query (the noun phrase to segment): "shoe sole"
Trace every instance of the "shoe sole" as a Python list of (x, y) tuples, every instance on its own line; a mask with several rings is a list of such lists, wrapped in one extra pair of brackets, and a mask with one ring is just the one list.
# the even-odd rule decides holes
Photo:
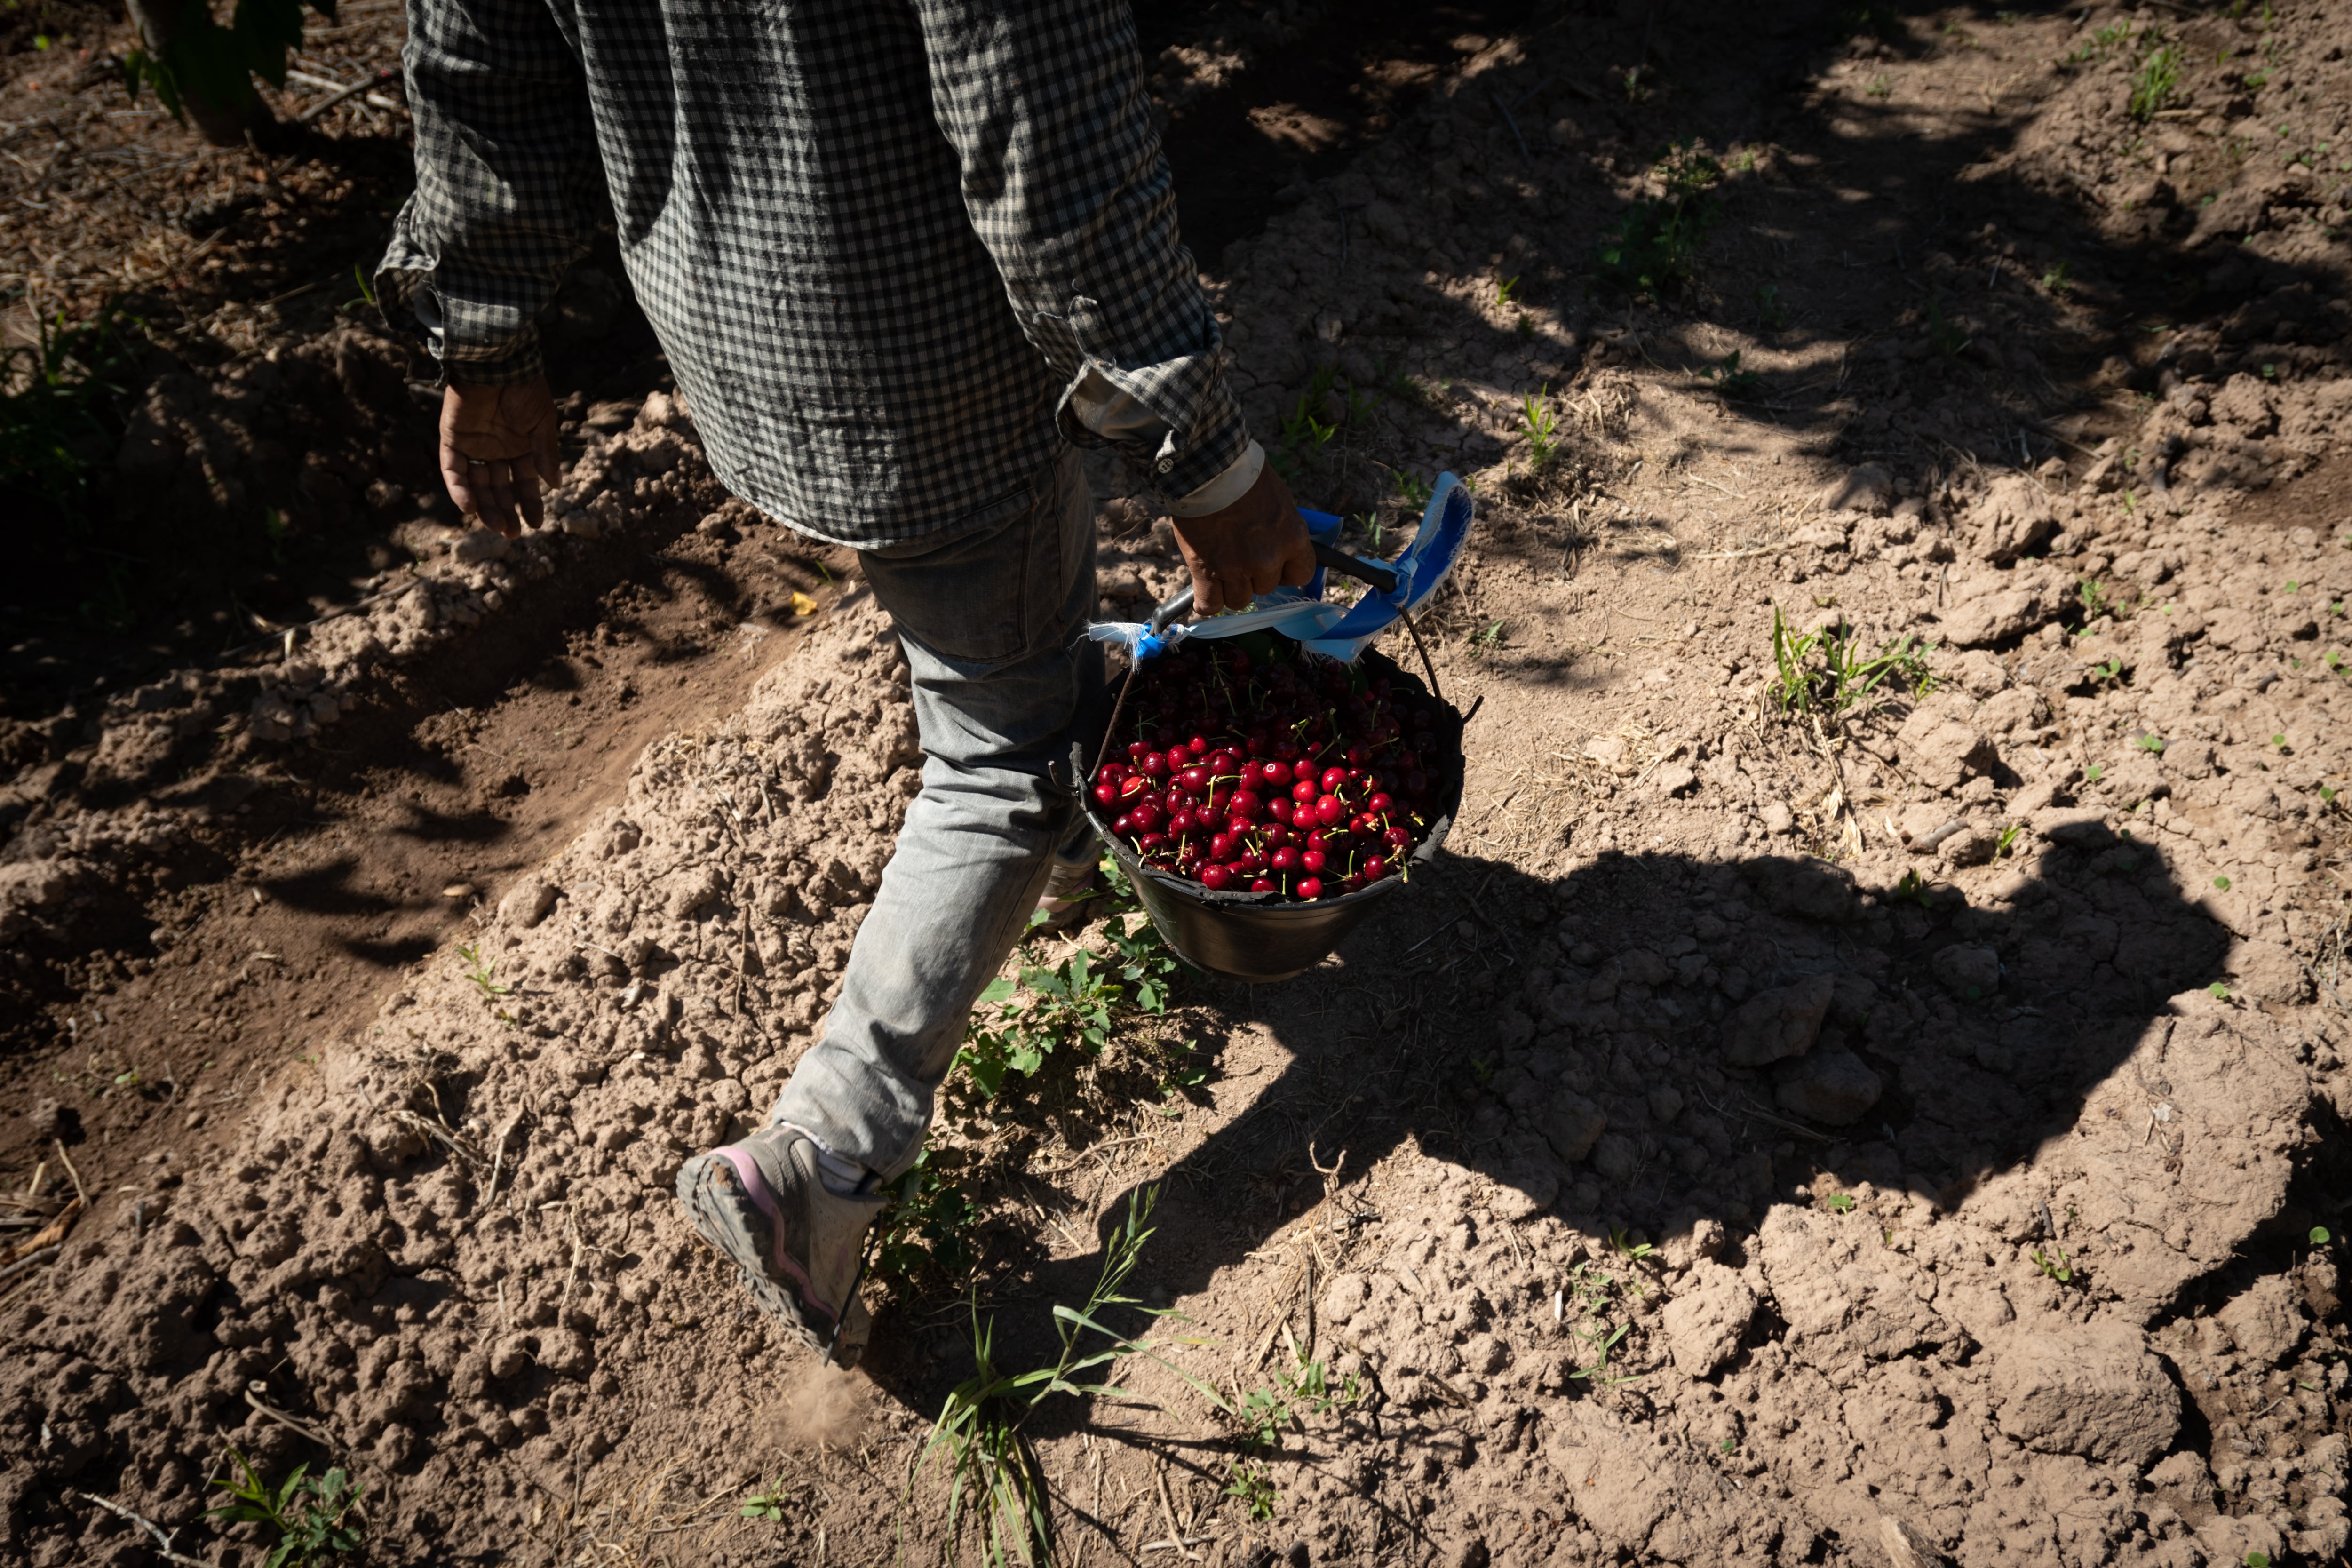
[(739, 1268), (754, 1303), (797, 1339), (822, 1355), (831, 1347), (836, 1364), (853, 1367), (864, 1350), (871, 1318), (860, 1302), (852, 1300), (836, 1345), (833, 1321), (806, 1305), (800, 1285), (779, 1273), (772, 1260), (773, 1226), (744, 1185), (744, 1179), (721, 1150), (690, 1158), (677, 1173), (677, 1194), (704, 1241)]

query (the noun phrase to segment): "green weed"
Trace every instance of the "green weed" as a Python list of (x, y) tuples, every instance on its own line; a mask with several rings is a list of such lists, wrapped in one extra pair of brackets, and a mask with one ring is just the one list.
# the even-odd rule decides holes
[(2076, 591), (2078, 599), (2082, 606), (2085, 625), (2113, 613), (2114, 605), (2105, 584), (2098, 580), (2087, 578), (2078, 581)]
[(2134, 29), (2127, 20), (2097, 29), (2089, 40), (2064, 57), (2063, 64), (2082, 64), (2104, 58), (2128, 44)]
[(310, 1476), (307, 1465), (299, 1466), (274, 1490), (238, 1449), (228, 1449), (244, 1476), (240, 1484), (216, 1479), (212, 1485), (233, 1500), (207, 1510), (207, 1516), (235, 1523), (252, 1522), (268, 1525), (278, 1531), (278, 1539), (263, 1561), (263, 1568), (301, 1568), (326, 1556), (358, 1551), (362, 1542), (362, 1530), (347, 1521), (359, 1504), (366, 1488), (352, 1488), (342, 1468), (331, 1468), (320, 1476)]
[[(176, 14), (169, 38), (158, 55), (136, 48), (122, 60), (123, 79), (134, 98), (142, 84), (152, 89), (166, 110), (184, 120), (184, 101), (187, 97), (225, 110), (246, 110), (257, 101), (251, 79), (257, 74), (276, 89), (285, 86), (288, 51), (301, 46), (303, 0), (237, 0), (230, 26), (224, 27), (213, 19), (208, 6), (185, 6)], [(319, 4), (310, 6), (331, 21), (335, 14), (332, 0)]]
[(1831, 1194), (1823, 1199), (1823, 1205), (1832, 1212), (1842, 1214), (1850, 1212), (1855, 1207), (1856, 1200), (1849, 1194)]
[(1507, 307), (1512, 304), (1521, 279), (1521, 276), (1517, 274), (1498, 281), (1496, 289), (1496, 303), (1498, 307)]
[(1534, 468), (1539, 471), (1549, 466), (1557, 453), (1558, 416), (1549, 404), (1547, 387), (1523, 395), (1521, 421), (1522, 432), (1528, 443)]
[(110, 303), (88, 321), (68, 327), (61, 314), (39, 325), (37, 342), (14, 346), (0, 355), (0, 488), (45, 502), (68, 518), (79, 521), (87, 511), (91, 477), (115, 448), (109, 426), (115, 405), (128, 392), (141, 350), (138, 320)]
[(2128, 110), (2132, 117), (2144, 122), (2151, 119), (2168, 103), (2179, 84), (2181, 73), (2181, 62), (2178, 51), (2168, 46), (2155, 50), (2145, 58), (2129, 99)]
[(1700, 378), (1713, 383), (1716, 391), (1727, 397), (1740, 398), (1751, 395), (1760, 388), (1761, 377), (1755, 370), (1741, 368), (1741, 353), (1733, 350), (1712, 366), (1703, 367), (1698, 373)]
[(1706, 193), (1722, 178), (1722, 167), (1713, 157), (1689, 144), (1675, 142), (1651, 171), (1663, 187), (1663, 195), (1636, 202), (1600, 241), (1597, 258), (1601, 277), (1629, 292), (1669, 293), (1689, 283), (1695, 276), (1697, 247), (1717, 216), (1717, 203)]
[(1945, 317), (1938, 296), (1931, 293), (1927, 309), (1927, 320), (1928, 327), (1927, 344), (1930, 353), (1941, 359), (1955, 359), (1968, 349), (1972, 340), (1966, 331)]
[(495, 962), (483, 960), (478, 944), (460, 945), (456, 952), (467, 966), (466, 977), (487, 1000), (492, 1001), (510, 994), (510, 988), (495, 981)]
[(2074, 1278), (2074, 1271), (2063, 1247), (2053, 1240), (2048, 1256), (2039, 1247), (2034, 1248), (2031, 1258), (2047, 1277), (2061, 1284), (2071, 1284)]
[(1882, 645), (1876, 654), (1864, 656), (1852, 630), (1837, 623), (1806, 634), (1794, 634), (1776, 605), (1771, 642), (1778, 675), (1768, 689), (1785, 716), (1817, 716), (1831, 720), (1874, 705), (1881, 689), (1891, 683), (1916, 700), (1933, 689), (1933, 679), (1927, 663), (1927, 645), (1908, 635)]
[(1786, 328), (1790, 320), (1788, 312), (1780, 298), (1780, 291), (1775, 285), (1763, 285), (1759, 288), (1756, 294), (1758, 318), (1759, 324), (1769, 331), (1779, 331)]
[(1433, 482), (1408, 470), (1397, 469), (1396, 474), (1396, 493), (1402, 503), (1418, 512), (1425, 509), (1433, 493)]
[(1252, 1519), (1260, 1521), (1271, 1521), (1280, 1496), (1265, 1466), (1250, 1461), (1240, 1461), (1232, 1469), (1224, 1493), (1240, 1500)]
[(2165, 742), (2161, 738), (2152, 734), (2141, 734), (2134, 742), (2138, 748), (2152, 753), (2160, 754), (2165, 748)]
[(2044, 270), (2040, 279), (2041, 287), (2050, 294), (2063, 296), (2072, 288), (2072, 264), (2061, 259)]
[(2012, 823), (2003, 829), (1996, 845), (1995, 855), (1996, 858), (2008, 856), (2022, 833), (2022, 824)]
[[(1112, 1307), (1125, 1308), (1156, 1319), (1174, 1315), (1166, 1309), (1147, 1308), (1122, 1291), (1153, 1231), (1147, 1226), (1159, 1193), (1148, 1186), (1131, 1197), (1124, 1224), (1106, 1243), (1099, 1275), (1082, 1310), (1056, 1303), (1050, 1309), (1060, 1347), (1054, 1364), (1014, 1374), (998, 1366), (992, 1354), (993, 1321), (983, 1323), (974, 1301), (971, 1333), (977, 1371), (949, 1393), (922, 1453), (923, 1468), (944, 1465), (948, 1472), (947, 1535), (954, 1537), (968, 1500), (983, 1513), (982, 1560), (992, 1567), (1054, 1560), (1046, 1482), (1024, 1427), (1037, 1407), (1054, 1394), (1126, 1399), (1128, 1390), (1086, 1378), (1128, 1357), (1143, 1356), (1175, 1374), (1226, 1415), (1235, 1415), (1230, 1401), (1160, 1354), (1160, 1342), (1134, 1338), (1104, 1326), (1099, 1318)], [(1105, 1348), (1083, 1348), (1081, 1335), (1098, 1335)]]
[(740, 1507), (740, 1518), (780, 1523), (783, 1521), (785, 1506), (792, 1500), (791, 1495), (783, 1487), (780, 1480), (748, 1497)]

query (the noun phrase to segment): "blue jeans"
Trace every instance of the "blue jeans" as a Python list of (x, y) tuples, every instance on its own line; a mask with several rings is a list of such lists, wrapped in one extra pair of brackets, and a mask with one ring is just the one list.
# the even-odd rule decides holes
[(920, 1151), (937, 1089), (951, 1064), (974, 1003), (1024, 931), (1056, 856), (1092, 859), (1092, 837), (1073, 798), (1047, 776), (1098, 700), (1104, 684), (1100, 647), (1082, 636), (1096, 602), (1094, 505), (1076, 452), (1066, 448), (1007, 516), (943, 539), (932, 536), (862, 553), (863, 572), (878, 602), (894, 618), (911, 669), (912, 699), (925, 755), (921, 789), (911, 804), (877, 897), (856, 937), (840, 993), (821, 1034), (783, 1088), (770, 1120), (793, 1122), (830, 1151), (891, 1179), (911, 1166)]

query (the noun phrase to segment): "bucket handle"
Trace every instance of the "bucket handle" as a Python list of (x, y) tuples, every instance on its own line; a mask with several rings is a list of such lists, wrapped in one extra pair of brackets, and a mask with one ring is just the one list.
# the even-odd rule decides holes
[[(1399, 582), (1396, 573), (1386, 564), (1359, 557), (1319, 541), (1311, 545), (1318, 565), (1358, 579), (1383, 593), (1394, 593)], [(1192, 610), (1195, 601), (1194, 588), (1189, 583), (1154, 608), (1149, 622), (1150, 632), (1156, 637)], [(1131, 654), (1128, 669), (1089, 778), (1099, 773), (1142, 659)], [(1430, 669), (1433, 694), (1436, 694), (1434, 668)], [(1429, 658), (1423, 648), (1423, 657), (1425, 666)], [(1413, 630), (1414, 640), (1419, 643), (1419, 633)]]

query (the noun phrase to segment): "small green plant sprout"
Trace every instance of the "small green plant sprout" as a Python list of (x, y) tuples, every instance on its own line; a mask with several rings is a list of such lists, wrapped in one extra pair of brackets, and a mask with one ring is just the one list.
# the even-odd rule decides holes
[(1400, 469), (1396, 473), (1396, 494), (1403, 504), (1417, 510), (1425, 508), (1433, 492), (1433, 481), (1409, 470)]
[(1914, 903), (1923, 910), (1930, 908), (1932, 903), (1931, 890), (1927, 882), (1916, 868), (1906, 869), (1894, 889), (1895, 897)]
[(2159, 737), (2151, 733), (2144, 733), (2137, 738), (2135, 743), (2138, 748), (2152, 753), (2161, 753), (2165, 747), (2165, 742)]
[(2283, 752), (2288, 749), (2287, 737), (2284, 732), (2273, 734), (2270, 739), (2270, 743), (2273, 748)]
[(2258, 1549), (2247, 1551), (2243, 1559), (2244, 1568), (2272, 1568), (2272, 1561), (2268, 1554)]
[[(1014, 1374), (1000, 1367), (993, 1359), (993, 1323), (982, 1323), (976, 1299), (972, 1304), (971, 1341), (977, 1371), (948, 1394), (909, 1484), (909, 1493), (920, 1470), (944, 1464), (948, 1471), (946, 1533), (954, 1538), (969, 1498), (984, 1518), (982, 1559), (992, 1568), (1055, 1561), (1045, 1479), (1024, 1426), (1041, 1403), (1055, 1393), (1125, 1399), (1129, 1392), (1110, 1384), (1084, 1381), (1087, 1374), (1127, 1358), (1141, 1356), (1174, 1373), (1229, 1418), (1240, 1419), (1231, 1401), (1160, 1354), (1160, 1342), (1132, 1338), (1103, 1325), (1101, 1316), (1115, 1306), (1160, 1319), (1175, 1315), (1170, 1310), (1148, 1308), (1122, 1292), (1152, 1232), (1148, 1224), (1158, 1189), (1147, 1186), (1132, 1196), (1125, 1221), (1107, 1240), (1100, 1272), (1083, 1310), (1056, 1303), (1051, 1309), (1060, 1349), (1054, 1364)], [(1087, 1350), (1079, 1342), (1088, 1332), (1101, 1337), (1107, 1348)]]
[(2299, 592), (2301, 584), (2297, 580), (2288, 580), (2284, 584), (2284, 591), (2290, 595)]
[(1611, 1375), (1610, 1365), (1612, 1353), (1629, 1332), (1630, 1323), (1619, 1324), (1612, 1331), (1604, 1321), (1589, 1330), (1579, 1328), (1570, 1331), (1595, 1349), (1595, 1359), (1592, 1363), (1570, 1373), (1572, 1379), (1590, 1382), (1596, 1388), (1612, 1387), (1639, 1379), (1641, 1373)]
[(2063, 1247), (2053, 1240), (2048, 1255), (2038, 1247), (2032, 1253), (2032, 1261), (2049, 1278), (2061, 1284), (2072, 1283), (2075, 1275)]
[(211, 1484), (232, 1500), (207, 1510), (207, 1516), (235, 1523), (254, 1522), (274, 1527), (279, 1538), (263, 1560), (263, 1568), (302, 1568), (333, 1555), (355, 1552), (362, 1546), (362, 1530), (350, 1521), (366, 1489), (352, 1487), (340, 1467), (312, 1477), (307, 1465), (299, 1466), (274, 1490), (238, 1449), (228, 1450), (242, 1473), (242, 1482), (215, 1479)]
[(1867, 86), (1865, 89), (1868, 95), (1884, 101), (1891, 95), (1892, 89), (1890, 80), (1886, 75), (1881, 73), (1874, 78)]
[(2049, 294), (2063, 296), (2072, 288), (2072, 263), (2062, 259), (2046, 268), (2040, 278), (2041, 286)]
[(1996, 858), (2010, 856), (2022, 833), (2022, 824), (2011, 823), (2003, 829), (1999, 837), (1995, 850)]
[(2217, 981), (2208, 986), (2208, 994), (2217, 1000), (2226, 1002), (2230, 1000), (2232, 994), (2230, 989), (2224, 983)]
[(1735, 1436), (1726, 1436), (1717, 1445), (1718, 1452), (1727, 1456), (1738, 1452), (1740, 1441)]
[(1855, 1200), (1851, 1194), (1834, 1193), (1823, 1197), (1823, 1206), (1832, 1213), (1844, 1214), (1852, 1211), (1855, 1206)]
[(1945, 317), (1938, 295), (1931, 293), (1927, 308), (1927, 346), (1931, 353), (1941, 359), (1955, 359), (1968, 349), (1972, 340), (1969, 332)]
[(1253, 1520), (1260, 1521), (1271, 1521), (1279, 1501), (1279, 1493), (1266, 1467), (1255, 1461), (1242, 1460), (1234, 1466), (1223, 1493), (1241, 1501)]
[(1539, 470), (1549, 468), (1557, 454), (1558, 416), (1550, 405), (1547, 387), (1523, 395), (1521, 427), (1529, 447), (1533, 468)]
[(1501, 647), (1507, 623), (1498, 620), (1491, 623), (1470, 639), (1470, 651), (1475, 656), (1490, 656)]
[(1621, 1226), (1612, 1226), (1610, 1231), (1609, 1245), (1611, 1250), (1627, 1262), (1637, 1262), (1653, 1257), (1657, 1250), (1653, 1244), (1631, 1242), (1628, 1230)]
[(1742, 369), (1740, 352), (1733, 351), (1710, 366), (1703, 367), (1698, 373), (1701, 378), (1713, 383), (1716, 390), (1724, 396), (1737, 398), (1752, 395), (1761, 385), (1760, 374), (1751, 369)]
[(1769, 331), (1779, 331), (1786, 328), (1790, 320), (1788, 312), (1780, 297), (1778, 286), (1769, 284), (1759, 287), (1756, 297), (1757, 314), (1759, 324)]
[(2212, 879), (2212, 884), (2218, 890), (2228, 891), (2231, 886), (2231, 879), (2225, 875), (2217, 875)]
[(2325, 1247), (2330, 1245), (2332, 1238), (2331, 1233), (2326, 1226), (2314, 1226), (2308, 1232), (2307, 1239), (2313, 1247)]
[(2112, 613), (2113, 604), (2105, 585), (2097, 579), (2086, 578), (2078, 582), (2077, 594), (2086, 624)]
[(2085, 782), (2097, 783), (2104, 777), (2105, 770), (2102, 764), (2094, 763), (2089, 765), (2085, 770)]
[(749, 1496), (740, 1506), (740, 1518), (781, 1523), (785, 1516), (784, 1510), (792, 1496), (779, 1481)]
[(114, 1087), (127, 1089), (135, 1091), (143, 1087), (141, 1075), (134, 1067), (124, 1070), (114, 1076), (111, 1081)]
[(1716, 202), (1705, 193), (1723, 177), (1719, 162), (1695, 145), (1675, 142), (1650, 172), (1651, 180), (1661, 195), (1636, 202), (1600, 240), (1596, 259), (1602, 278), (1628, 292), (1666, 293), (1686, 285), (1696, 276), (1697, 245), (1715, 216)]
[(2128, 105), (2128, 110), (2132, 117), (2142, 121), (2149, 121), (2165, 107), (2178, 87), (2181, 73), (2181, 60), (2177, 49), (2168, 46), (2153, 50), (2145, 59), (2135, 83)]
[(467, 966), (466, 976), (486, 1000), (493, 1000), (509, 994), (510, 988), (495, 981), (495, 961), (485, 961), (481, 955), (478, 943), (458, 946), (457, 956)]
[(1496, 303), (1498, 307), (1509, 307), (1513, 302), (1520, 279), (1520, 275), (1516, 274), (1507, 279), (1499, 279), (1496, 288)]
[(1768, 689), (1784, 717), (1814, 716), (1833, 720), (1877, 705), (1881, 688), (1890, 683), (1917, 698), (1932, 688), (1932, 678), (1926, 660), (1927, 646), (1909, 635), (1883, 645), (1875, 655), (1864, 655), (1853, 630), (1836, 622), (1802, 635), (1794, 632), (1776, 605), (1772, 635), (1772, 650), (1778, 675)]

